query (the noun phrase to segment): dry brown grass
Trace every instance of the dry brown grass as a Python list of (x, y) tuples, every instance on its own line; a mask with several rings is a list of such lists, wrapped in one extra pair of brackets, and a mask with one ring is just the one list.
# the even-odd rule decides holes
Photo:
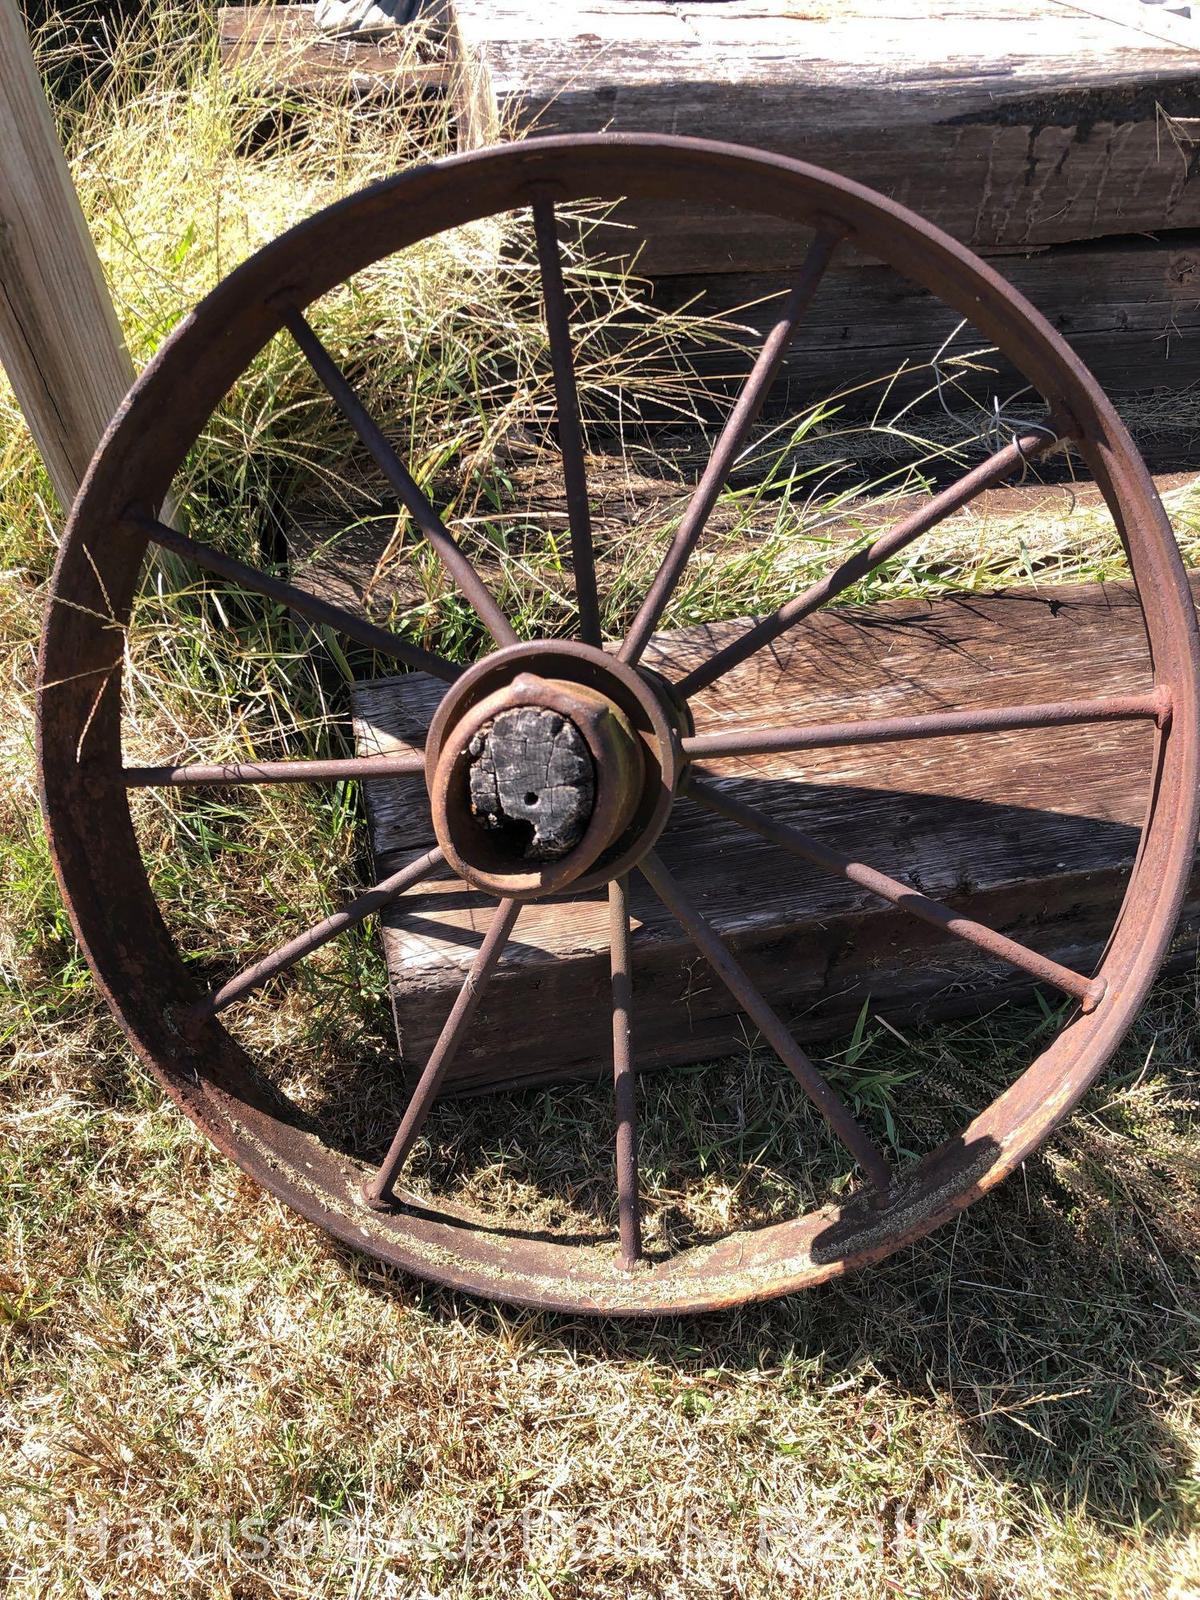
[[(620, 1326), (501, 1311), (429, 1289), (346, 1255), (257, 1191), (168, 1109), (83, 990), (54, 1023), (26, 1024), (4, 1083), (3, 1516), (13, 1595), (596, 1594), (620, 1587), (632, 1595), (1189, 1595), (1200, 1577), (1195, 1539), (1197, 1166), (1193, 983), (1162, 990), (1107, 1084), (1023, 1176), (951, 1228), (868, 1275), (772, 1306), (683, 1322)], [(993, 1022), (922, 1038), (921, 1058), (951, 1057), (986, 1072), (1004, 1052)]]

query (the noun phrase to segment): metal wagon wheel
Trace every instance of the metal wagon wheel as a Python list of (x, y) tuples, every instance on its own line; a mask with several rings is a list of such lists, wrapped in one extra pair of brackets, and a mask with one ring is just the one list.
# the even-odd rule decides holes
[[(174, 333), (129, 394), (97, 454), (73, 512), (55, 574), (40, 663), (40, 752), (44, 807), (61, 886), (92, 969), (132, 1041), (179, 1104), (249, 1175), (342, 1240), (426, 1277), (515, 1303), (623, 1314), (705, 1309), (780, 1294), (883, 1257), (953, 1215), (1010, 1172), (1077, 1102), (1130, 1025), (1166, 949), (1192, 862), (1200, 768), (1196, 625), (1182, 564), (1151, 480), (1106, 397), (1052, 328), (984, 263), (923, 220), (865, 188), (799, 162), (700, 141), (642, 135), (542, 139), (417, 168), (328, 209), (270, 244), (226, 279)], [(1048, 424), (1016, 439), (672, 686), (639, 663), (825, 267), (843, 239), (885, 261), (973, 322), (1046, 399)], [(693, 731), (687, 698), (1056, 440), (1069, 439), (1099, 484), (1125, 546), (1145, 617), (1154, 689), (1105, 699), (741, 733)], [(1007, 961), (1077, 1002), (1055, 1041), (955, 1138), (895, 1173), (653, 851), (683, 789), (694, 799)], [(579, 640), (522, 642), (308, 324), (303, 307), (373, 261), (452, 227), (523, 207), (533, 207), (554, 374), (579, 611)], [(1138, 718), (1156, 727), (1148, 816), (1123, 904), (1098, 971), (1077, 974), (728, 797), (694, 763), (737, 753), (1031, 728)], [(570, 337), (555, 230), (555, 204), (587, 199), (669, 200), (699, 192), (710, 201), (811, 226), (815, 239), (631, 627), (616, 653), (603, 651)], [(565, 886), (609, 888), (620, 1244), (580, 1245), (495, 1225), (451, 1205), (406, 1204), (402, 1168), (525, 900)], [(162, 526), (152, 514), (208, 417), (256, 352), (279, 330), (289, 330), (492, 637), (495, 649), (464, 671), (401, 638)], [(847, 1201), (659, 1260), (640, 1259), (627, 874), (641, 871), (858, 1162), (865, 1180)], [(383, 758), (216, 768), (122, 769), (120, 691), (124, 631), (148, 549), (157, 544), (448, 683), (421, 761)], [(206, 995), (199, 994), (159, 915), (130, 821), (129, 785), (318, 780), (400, 773), (428, 783), (438, 848)], [(444, 860), (496, 904), (491, 924), (381, 1167), (373, 1171), (316, 1136), (263, 1079), (218, 1017), (251, 989), (422, 880)], [(595, 805), (582, 836), (559, 860), (535, 866), (511, 857), (471, 819), (463, 754), (486, 721), (519, 706), (555, 708), (586, 744), (595, 768)]]

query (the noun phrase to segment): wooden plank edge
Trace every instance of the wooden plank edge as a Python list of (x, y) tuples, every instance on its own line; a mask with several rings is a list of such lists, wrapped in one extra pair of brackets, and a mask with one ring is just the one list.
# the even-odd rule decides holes
[(453, 59), (418, 60), (416, 35), (350, 37), (322, 34), (313, 26), (313, 6), (256, 5), (222, 6), (217, 13), (219, 58), (227, 71), (245, 73), (258, 87), (273, 87), (282, 91), (346, 89), (359, 94), (414, 92), (438, 98), (451, 94), (459, 76)]

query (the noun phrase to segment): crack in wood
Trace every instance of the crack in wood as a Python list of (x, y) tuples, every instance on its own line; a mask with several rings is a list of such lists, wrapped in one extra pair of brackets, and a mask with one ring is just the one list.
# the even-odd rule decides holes
[(595, 778), (591, 756), (582, 735), (570, 720), (550, 708), (523, 706), (502, 713), (475, 735), (470, 744), (469, 785), (472, 811), (486, 829), (506, 837), (525, 860), (560, 860), (580, 843), (591, 817), (595, 800)]

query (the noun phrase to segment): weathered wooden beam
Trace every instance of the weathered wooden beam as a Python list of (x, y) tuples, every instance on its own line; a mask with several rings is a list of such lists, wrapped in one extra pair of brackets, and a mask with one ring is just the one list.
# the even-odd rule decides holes
[[(935, 898), (947, 901), (1076, 971), (1089, 972), (1111, 926), (1145, 815), (1153, 729), (1146, 723), (1110, 723), (711, 762), (738, 798)], [(880, 716), (1136, 692), (1151, 681), (1140, 611), (1128, 587), (1113, 583), (847, 608), (822, 613), (697, 697), (696, 720), (701, 730)], [(977, 1008), (1029, 990), (1029, 981), (839, 878), (822, 876), (763, 840), (684, 801), (659, 847), (666, 864), (802, 1038), (824, 1037), (850, 1025), (865, 1002), (894, 1023)], [(489, 995), (485, 1025), (466, 1045), (454, 1069), (455, 1087), (480, 1088), (606, 1071), (610, 1030), (606, 901), (601, 894), (528, 905)], [(702, 1059), (745, 1045), (744, 1024), (705, 965), (635, 874), (631, 884), (636, 1049), (642, 1066)], [(450, 876), (391, 908), (383, 935), (404, 1061), (421, 1065), (486, 928), (490, 907)], [(376, 754), (418, 748), (442, 686), (414, 676), (359, 684), (354, 694), (360, 750)], [(379, 781), (367, 790), (377, 865), (386, 872), (430, 846), (427, 807), (414, 785)], [(676, 677), (738, 628), (735, 623), (658, 636), (648, 662)], [(1200, 922), (1200, 877), (1185, 904), (1175, 959), (1194, 958)]]
[[(1149, 7), (1141, 29), (1050, 0), (976, 6), (972, 0), (945, 0), (937, 17), (908, 0), (882, 20), (865, 0), (803, 16), (780, 0), (727, 0), (666, 5), (648, 0), (576, 0), (548, 12), (527, 0), (459, 0), (449, 16), (442, 63), (419, 66), (419, 81), (454, 100), (464, 147), (499, 137), (515, 120), (534, 134), (559, 128), (646, 127), (723, 136), (810, 156), (891, 191), (998, 258), (1000, 269), (1063, 331), (1117, 399), (1153, 466), (1175, 468), (1195, 454), (1189, 408), (1143, 401), (1144, 391), (1183, 391), (1200, 382), (1200, 234), (1178, 231), (1200, 221), (1200, 142), (1200, 57), (1155, 28)], [(930, 296), (877, 264), (843, 250), (785, 361), (791, 399), (803, 402), (929, 359), (956, 325), (954, 316)], [(733, 216), (694, 202), (656, 212), (638, 267), (656, 278), (656, 304), (745, 309), (736, 317), (755, 339), (808, 240), (802, 229), (783, 237), (771, 219)], [(220, 25), (228, 60), (262, 59), (283, 84), (393, 85), (416, 67), (405, 34), (386, 41), (334, 41), (315, 33), (309, 6), (225, 8)], [(637, 213), (628, 207), (594, 232), (592, 248), (620, 255), (641, 240)], [(707, 378), (720, 379), (730, 358), (706, 352), (697, 363)], [(1111, 234), (1146, 228), (1174, 230), (1164, 242)], [(1018, 135), (1025, 158), (1018, 172), (1003, 154)], [(1044, 239), (1094, 234), (1082, 243), (1045, 248)], [(842, 60), (829, 38), (862, 45)], [(1010, 393), (1015, 374), (999, 371), (994, 386)], [(916, 386), (902, 382), (892, 397), (906, 403)], [(987, 401), (988, 378), (977, 377), (972, 391)], [(876, 396), (860, 391), (858, 405), (873, 412)]]
[[(992, 263), (1064, 335), (1103, 384), (1117, 396), (1162, 385), (1180, 389), (1200, 381), (1200, 238), (1198, 234), (1159, 241), (1124, 240), (1006, 255)], [(969, 325), (947, 346), (961, 319), (934, 296), (879, 263), (848, 255), (827, 274), (806, 316), (803, 333), (788, 349), (782, 371), (806, 384), (814, 399), (864, 379), (892, 372), (902, 364), (925, 365), (944, 345), (948, 359), (985, 346)], [(789, 274), (754, 273), (680, 276), (661, 279), (654, 286), (654, 305), (665, 311), (688, 307), (699, 315), (718, 315), (743, 329), (747, 347), (756, 348), (777, 314), (779, 299), (792, 286)]]
[(15, 0), (0, 0), (0, 359), (63, 506), (69, 507), (105, 428), (134, 378), (133, 368), (61, 146)]
[[(1161, 470), (1195, 463), (1198, 440), (1195, 419), (1200, 402), (1200, 235), (1181, 235), (1160, 242), (1129, 239), (1052, 247), (1026, 255), (1008, 254), (992, 263), (1066, 338), (1110, 394), (1151, 466)], [(775, 406), (806, 407), (833, 395), (844, 419), (874, 416), (886, 389), (883, 419), (925, 392), (924, 413), (935, 422), (943, 399), (954, 412), (966, 411), (965, 397), (988, 408), (1023, 388), (1022, 376), (989, 349), (980, 335), (935, 297), (878, 263), (848, 254), (826, 277), (809, 310), (802, 333), (785, 354)], [(790, 274), (696, 274), (656, 280), (653, 304), (663, 312), (681, 308), (729, 322), (749, 361), (766, 335), (791, 284)], [(709, 377), (731, 373), (730, 356), (699, 348), (693, 358), (698, 374)], [(947, 386), (939, 399), (932, 394), (936, 376), (929, 363), (940, 351), (939, 372)], [(923, 431), (920, 407), (908, 418), (917, 434)], [(739, 373), (722, 386), (732, 389)]]
[(280, 92), (329, 90), (371, 95), (407, 93), (438, 97), (446, 93), (454, 78), (454, 71), (436, 48), (430, 30), (415, 26), (388, 34), (339, 36), (318, 31), (313, 20), (314, 6), (261, 4), (221, 7), (218, 12), (218, 42), (221, 59), (231, 71), (248, 72), (259, 86), (275, 86)]
[[(1200, 224), (1200, 52), (1154, 34), (1148, 7), (1129, 4), (1126, 24), (1051, 0), (898, 0), (882, 9), (871, 0), (799, 6), (780, 0), (682, 0), (568, 0), (549, 8), (533, 0), (454, 0), (458, 48), (477, 66), (493, 122), (477, 117), (470, 137), (484, 141), (500, 124), (518, 120), (532, 132), (659, 131), (728, 140), (810, 160), (868, 184), (912, 207), (979, 250), (1011, 249)], [(639, 264), (649, 274), (786, 270), (801, 258), (795, 231), (770, 219), (717, 210), (699, 196), (672, 211), (668, 228), (657, 205)], [(630, 205), (621, 213), (633, 248), (643, 213)]]
[[(312, 6), (225, 6), (219, 13), (221, 52), (229, 63), (251, 63), (281, 88), (351, 87), (366, 94), (403, 88), (454, 99), (464, 148), (491, 142), (517, 128), (532, 133), (638, 130), (687, 133), (765, 147), (825, 164), (897, 197), (984, 252), (1200, 225), (1200, 52), (1144, 5), (1072, 7), (1059, 0), (943, 0), (900, 0), (883, 15), (868, 0), (801, 8), (776, 0), (570, 0), (549, 9), (531, 0), (450, 0), (444, 46), (435, 60), (419, 30), (382, 38), (336, 39), (315, 31)], [(700, 200), (673, 210), (670, 228), (651, 229), (640, 263), (650, 274), (787, 269), (800, 257), (795, 232), (771, 220), (718, 211)], [(633, 249), (639, 212), (627, 206), (625, 240)]]

